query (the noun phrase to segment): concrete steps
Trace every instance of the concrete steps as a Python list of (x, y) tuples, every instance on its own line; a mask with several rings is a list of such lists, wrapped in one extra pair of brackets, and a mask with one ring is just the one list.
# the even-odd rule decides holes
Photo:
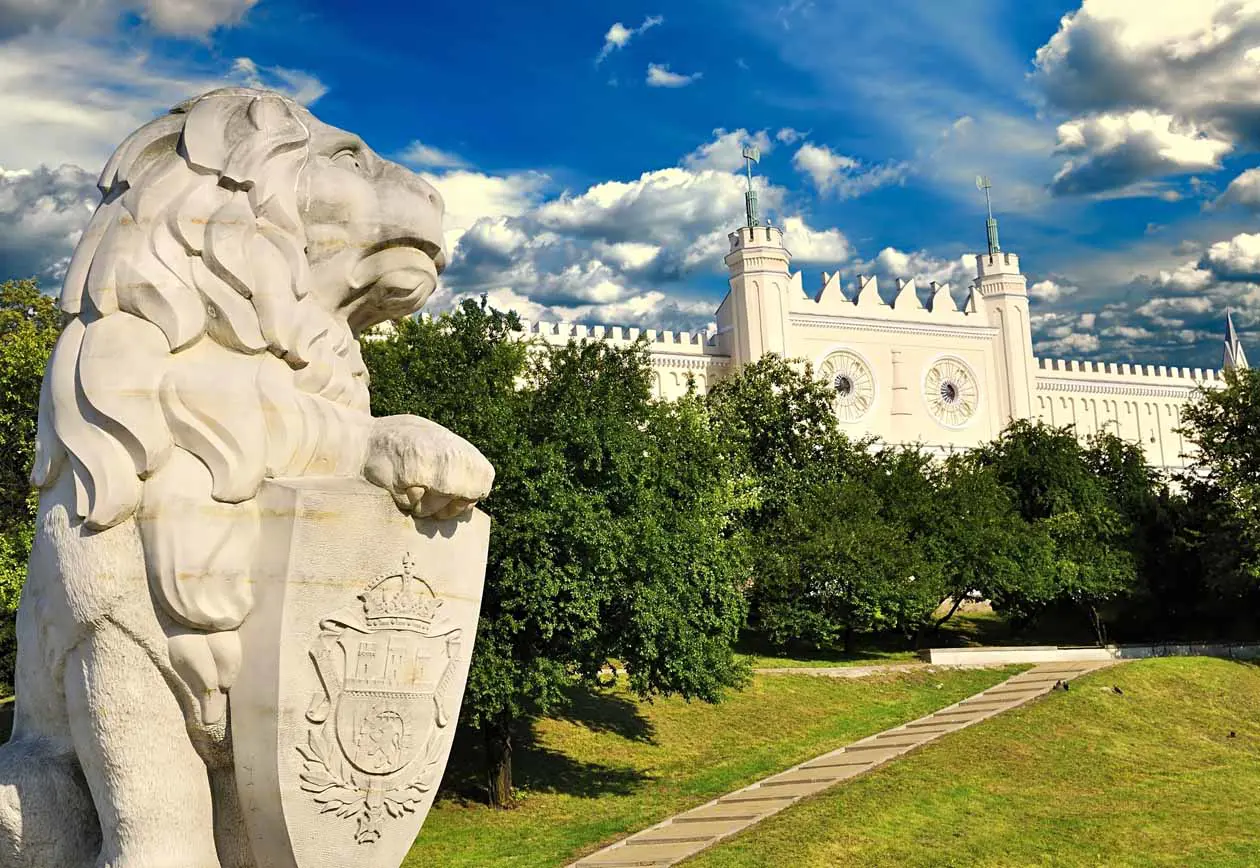
[(567, 868), (622, 868), (627, 865), (660, 868), (673, 865), (749, 827), (803, 799), (877, 767), (938, 738), (1024, 704), (1049, 692), (1057, 684), (1115, 663), (1109, 660), (1044, 664), (925, 717), (860, 740), (670, 818), (570, 864)]

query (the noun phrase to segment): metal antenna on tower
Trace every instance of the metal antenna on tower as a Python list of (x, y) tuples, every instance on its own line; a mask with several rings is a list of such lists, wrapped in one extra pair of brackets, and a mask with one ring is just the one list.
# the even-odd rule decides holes
[(988, 251), (990, 256), (1000, 251), (997, 222), (993, 217), (991, 205), (990, 192), (992, 185), (989, 178), (981, 175), (976, 177), (976, 187), (985, 193), (987, 215), (986, 228)]
[(758, 225), (757, 196), (752, 183), (752, 164), (759, 162), (760, 153), (756, 146), (743, 146), (742, 155), (746, 163), (747, 173), (746, 214), (748, 227), (752, 228)]

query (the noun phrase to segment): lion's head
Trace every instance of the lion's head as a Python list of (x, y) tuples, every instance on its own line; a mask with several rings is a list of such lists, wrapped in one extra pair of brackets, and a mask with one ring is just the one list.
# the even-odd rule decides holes
[[(41, 488), (53, 483), (67, 460), (74, 475), (78, 513), (94, 529), (112, 526), (135, 511), (142, 481), (160, 469), (175, 445), (194, 453), (214, 474), (215, 499), (234, 502), (253, 495), (277, 436), (260, 421), (269, 412), (261, 386), (255, 425), (253, 403), (228, 420), (184, 420), (215, 413), (179, 400), (174, 359), (207, 356), (201, 367), (241, 370), (252, 364), (250, 377), (275, 382), (277, 365), (303, 393), (366, 413), (368, 385), (355, 336), (371, 325), (417, 311), (432, 293), (445, 262), (441, 238), (443, 203), (435, 190), (418, 176), (372, 152), (357, 136), (321, 122), (303, 107), (276, 92), (230, 87), (187, 101), (136, 131), (116, 150), (99, 178), (102, 200), (74, 253), (62, 292), (61, 307), (72, 316), (51, 361), (41, 400), (39, 445), (33, 479)], [(180, 429), (188, 426), (205, 428), (180, 439)], [(307, 411), (309, 428), (323, 411)]]

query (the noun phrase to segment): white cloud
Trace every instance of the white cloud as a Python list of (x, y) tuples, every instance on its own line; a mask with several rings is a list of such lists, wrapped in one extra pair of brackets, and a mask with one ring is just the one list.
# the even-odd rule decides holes
[(1042, 356), (1062, 357), (1071, 355), (1096, 353), (1101, 349), (1101, 342), (1099, 337), (1094, 334), (1086, 332), (1071, 332), (1061, 337), (1037, 342), (1035, 348), (1036, 352)]
[(833, 194), (841, 198), (854, 198), (879, 187), (901, 181), (909, 171), (908, 164), (894, 163), (866, 167), (854, 158), (833, 152), (827, 147), (804, 142), (793, 157), (793, 166), (802, 173), (807, 175), (820, 193)]
[(976, 256), (970, 253), (951, 260), (937, 258), (924, 251), (905, 252), (889, 246), (880, 251), (873, 260), (858, 262), (856, 268), (861, 273), (871, 273), (888, 278), (900, 278), (913, 279), (919, 287), (927, 287), (934, 281), (940, 284), (952, 284), (955, 288), (969, 286), (976, 277)]
[(467, 168), (467, 163), (456, 154), (423, 143), (418, 140), (412, 140), (406, 148), (396, 156), (399, 161), (416, 168), (433, 169), (458, 169)]
[(54, 170), (41, 167), (32, 171), (0, 171), (0, 280), (33, 276), (56, 279), (63, 275), (70, 255), (100, 198), (95, 185), (97, 175), (73, 166), (64, 165)]
[(684, 74), (677, 73), (670, 70), (668, 64), (649, 63), (645, 82), (652, 87), (678, 88), (692, 83), (702, 77), (702, 73)]
[(763, 155), (770, 152), (774, 147), (766, 130), (751, 133), (743, 128), (728, 132), (724, 129), (720, 128), (713, 131), (714, 140), (702, 145), (682, 159), (682, 165), (686, 168), (695, 171), (710, 169), (728, 172), (741, 170), (745, 166), (741, 150), (747, 145), (757, 146)]
[(1215, 243), (1210, 246), (1200, 262), (1200, 267), (1207, 269), (1218, 279), (1235, 281), (1260, 280), (1260, 234), (1241, 233), (1228, 240)]
[(111, 23), (124, 13), (135, 12), (158, 32), (181, 37), (202, 37), (217, 29), (237, 24), (258, 0), (0, 0), (0, 38), (17, 35), (35, 30), (63, 29), (81, 33), (90, 33), (94, 29)]
[(1252, 168), (1243, 172), (1232, 180), (1223, 194), (1217, 199), (1215, 204), (1235, 204), (1254, 209), (1260, 208), (1260, 168)]
[(146, 0), (141, 5), (141, 15), (157, 30), (178, 36), (202, 36), (220, 27), (234, 25), (240, 21), (258, 0)]
[(309, 107), (327, 92), (327, 87), (314, 75), (304, 71), (275, 66), (261, 68), (249, 57), (240, 57), (234, 61), (232, 70), (234, 82), (251, 87), (276, 90), (293, 98), (298, 103)]
[(1051, 188), (1056, 194), (1096, 193), (1137, 184), (1149, 178), (1200, 171), (1212, 171), (1220, 167), (1220, 160), (1234, 148), (1231, 142), (1208, 134), (1170, 114), (1139, 110), (1120, 114), (1100, 114), (1067, 122), (1058, 127), (1058, 153), (1071, 155), (1054, 177)]
[(1051, 279), (1046, 279), (1035, 282), (1028, 287), (1028, 295), (1035, 300), (1047, 303), (1053, 303), (1077, 292), (1077, 288)]
[(1042, 90), (1050, 107), (1074, 117), (1060, 136), (1076, 155), (1065, 165), (1055, 183), (1056, 193), (1087, 193), (1202, 168), (1216, 169), (1222, 156), (1239, 146), (1253, 151), (1260, 143), (1260, 5), (1252, 0), (1194, 0), (1190, 2), (1149, 3), (1144, 0), (1085, 0), (1080, 9), (1062, 18), (1058, 32), (1036, 52), (1033, 80)]
[(239, 58), (219, 74), (189, 71), (175, 63), (153, 58), (122, 45), (75, 39), (64, 35), (33, 32), (4, 43), (0, 50), (0, 118), (4, 118), (4, 135), (0, 137), (0, 167), (25, 169), (69, 163), (97, 172), (120, 142), (135, 129), (189, 97), (224, 85), (257, 83), (284, 91), (309, 103), (324, 90), (312, 76), (286, 69), (261, 67), (247, 58)]
[[(722, 259), (728, 248), (727, 233), (740, 219), (746, 182), (739, 173), (674, 167), (650, 171), (631, 181), (607, 181), (545, 199), (532, 187), (527, 195), (511, 197), (511, 213), (476, 219), (459, 237), (444, 282), (444, 300), (486, 293), (491, 300), (525, 299), (517, 309), (525, 315), (536, 309), (546, 318), (643, 325), (662, 328), (699, 328), (711, 321), (716, 299), (682, 299), (697, 292), (692, 285), (697, 278), (711, 279), (714, 291), (721, 287)], [(799, 215), (791, 213), (775, 220), (785, 231), (785, 241), (797, 261), (839, 263), (852, 255), (846, 237), (836, 229), (815, 230)], [(761, 200), (770, 211), (780, 209), (786, 200), (786, 190), (758, 180)], [(434, 179), (445, 196), (454, 199), (439, 179)]]
[(468, 170), (457, 169), (440, 174), (420, 173), (423, 177), (434, 185), (442, 196), (445, 204), (444, 237), (449, 257), (464, 234), (481, 220), (520, 216), (539, 200), (549, 179), (541, 173), (522, 173), (503, 176), (489, 175)]
[(783, 219), (784, 244), (792, 255), (794, 262), (803, 264), (824, 263), (835, 265), (846, 261), (852, 256), (853, 250), (847, 238), (837, 229), (816, 230), (809, 227), (801, 217), (794, 216)]
[(604, 44), (595, 61), (598, 66), (605, 58), (614, 51), (625, 47), (631, 39), (662, 23), (664, 17), (659, 16), (648, 16), (640, 26), (632, 29), (627, 27), (620, 22), (615, 22), (606, 33)]
[(776, 140), (787, 145), (791, 145), (804, 137), (805, 133), (789, 127), (779, 129), (775, 136)]

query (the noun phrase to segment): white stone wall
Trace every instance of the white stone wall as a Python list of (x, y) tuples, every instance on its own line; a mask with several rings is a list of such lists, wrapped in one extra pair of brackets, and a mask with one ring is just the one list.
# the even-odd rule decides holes
[(1057, 426), (1074, 425), (1082, 438), (1103, 429), (1141, 446), (1149, 463), (1155, 466), (1174, 468), (1186, 466), (1193, 449), (1180, 432), (1184, 408), (1201, 389), (1220, 388), (1223, 381), (1220, 371), (1148, 365), (1111, 364), (1047, 359), (1037, 359), (1035, 418)]

